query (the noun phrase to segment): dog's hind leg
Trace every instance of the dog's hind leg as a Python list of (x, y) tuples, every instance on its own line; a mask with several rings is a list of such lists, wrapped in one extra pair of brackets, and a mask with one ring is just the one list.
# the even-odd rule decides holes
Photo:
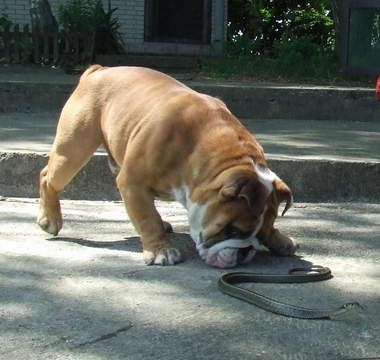
[(95, 111), (81, 110), (86, 107), (80, 108), (74, 93), (65, 106), (62, 112), (57, 128), (57, 132), (51, 152), (50, 152), (48, 164), (40, 173), (40, 207), (37, 222), (43, 230), (56, 236), (62, 227), (62, 218), (59, 200), (59, 194), (72, 179), (76, 174), (88, 161), (102, 141), (102, 135), (97, 115)]

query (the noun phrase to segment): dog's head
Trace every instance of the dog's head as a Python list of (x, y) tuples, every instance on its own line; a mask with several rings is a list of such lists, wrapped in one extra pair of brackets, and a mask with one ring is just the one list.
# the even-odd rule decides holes
[(255, 254), (256, 250), (260, 245), (256, 236), (258, 232), (265, 233), (272, 229), (279, 205), (283, 201), (287, 201), (283, 214), (288, 210), (292, 203), (292, 195), (289, 189), (274, 173), (264, 166), (256, 165), (251, 169), (226, 172), (220, 180), (220, 185), (202, 206), (195, 207), (196, 211), (190, 212), (190, 222), (191, 234), (196, 244), (200, 256), (210, 265), (223, 268), (232, 267), (250, 261)]

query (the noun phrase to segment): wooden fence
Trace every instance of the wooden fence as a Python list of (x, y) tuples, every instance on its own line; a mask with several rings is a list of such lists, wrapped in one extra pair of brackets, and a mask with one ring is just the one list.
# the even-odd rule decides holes
[(95, 41), (95, 31), (91, 30), (81, 33), (69, 33), (62, 30), (55, 29), (54, 31), (41, 33), (34, 30), (30, 30), (28, 25), (24, 25), (21, 30), (19, 25), (5, 27), (0, 33), (0, 61), (4, 63), (11, 63), (32, 62), (38, 64), (51, 64), (55, 65), (68, 63), (79, 64), (89, 62), (94, 59)]

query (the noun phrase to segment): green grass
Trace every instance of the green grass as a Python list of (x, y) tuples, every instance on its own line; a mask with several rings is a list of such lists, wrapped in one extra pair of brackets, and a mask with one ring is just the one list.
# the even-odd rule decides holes
[(375, 79), (370, 76), (356, 77), (345, 74), (340, 71), (337, 62), (332, 54), (320, 54), (306, 58), (298, 53), (292, 53), (285, 56), (274, 57), (264, 56), (237, 56), (235, 57), (227, 56), (216, 58), (203, 58), (200, 62), (200, 75), (216, 79), (246, 80), (261, 81), (297, 83), (308, 83), (322, 85), (360, 86), (373, 87)]

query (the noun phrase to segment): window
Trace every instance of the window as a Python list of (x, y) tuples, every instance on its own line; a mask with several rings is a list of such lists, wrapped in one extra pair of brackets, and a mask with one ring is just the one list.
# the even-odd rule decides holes
[(211, 0), (146, 0), (145, 23), (145, 40), (155, 42), (183, 43), (198, 44), (209, 44), (211, 39)]

